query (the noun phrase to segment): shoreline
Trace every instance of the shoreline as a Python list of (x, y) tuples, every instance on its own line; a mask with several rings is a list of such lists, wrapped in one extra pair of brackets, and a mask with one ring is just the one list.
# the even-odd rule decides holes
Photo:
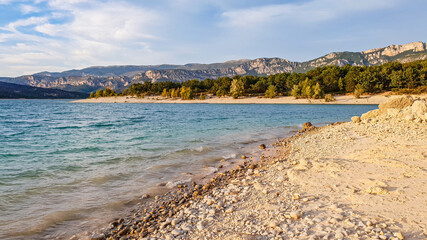
[[(327, 102), (323, 99), (295, 99), (294, 97), (286, 96), (271, 98), (247, 97), (236, 99), (229, 97), (223, 97), (219, 98), (214, 96), (209, 96), (204, 100), (195, 99), (193, 100), (187, 100), (164, 98), (160, 96), (151, 96), (143, 98), (132, 97), (130, 96), (107, 97), (87, 99), (84, 99), (72, 101), (74, 103), (152, 103), (175, 104), (342, 104), (355, 105), (360, 104), (377, 105), (387, 101), (390, 96), (382, 94), (378, 95), (362, 96), (358, 99), (351, 95), (346, 95), (334, 96), (337, 101)], [(427, 94), (422, 94), (420, 95), (413, 95), (417, 97), (426, 98)]]
[[(132, 210), (133, 215), (113, 222), (107, 230), (100, 234), (94, 235), (88, 239), (114, 239), (124, 237), (128, 239), (149, 239), (153, 237), (163, 239), (257, 239), (286, 238), (303, 239), (331, 237), (343, 239), (426, 239), (427, 213), (422, 204), (427, 201), (426, 186), (422, 184), (427, 174), (421, 170), (427, 165), (427, 129), (425, 128), (427, 112), (410, 119), (405, 117), (409, 107), (399, 109), (393, 108), (380, 114), (375, 110), (363, 115), (361, 120), (356, 118), (352, 121), (315, 128), (279, 141), (269, 146), (260, 153), (243, 160), (236, 168), (217, 173), (210, 179), (187, 185), (178, 185), (176, 189), (166, 194), (152, 198), (147, 205), (141, 204)], [(425, 100), (420, 100), (416, 103), (425, 104)]]

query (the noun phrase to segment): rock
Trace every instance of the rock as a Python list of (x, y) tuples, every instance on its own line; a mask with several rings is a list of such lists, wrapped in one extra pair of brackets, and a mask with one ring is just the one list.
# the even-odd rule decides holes
[(263, 190), (263, 186), (261, 184), (257, 182), (256, 181), (253, 185), (256, 190), (261, 191)]
[(375, 109), (375, 110), (370, 111), (361, 115), (361, 120), (365, 120), (373, 118), (375, 118), (380, 115), (380, 111), (379, 109)]
[(196, 227), (199, 231), (203, 231), (205, 228), (202, 221), (198, 222), (198, 224), (197, 222)]
[(358, 116), (353, 116), (351, 119), (352, 122), (355, 123), (360, 123), (361, 122), (361, 118)]
[(294, 220), (298, 220), (302, 215), (302, 214), (303, 213), (294, 211), (289, 214), (292, 219)]
[(380, 110), (391, 108), (402, 109), (406, 107), (410, 106), (414, 103), (414, 99), (410, 96), (406, 95), (403, 96), (391, 97), (389, 100), (385, 102), (380, 104), (379, 107)]
[(171, 233), (172, 235), (177, 236), (181, 235), (182, 233), (180, 230), (176, 229), (174, 229)]
[(232, 213), (234, 211), (233, 208), (230, 208), (226, 209), (225, 213)]
[(256, 164), (252, 164), (247, 168), (251, 169), (255, 169), (257, 166)]
[(312, 125), (312, 123), (310, 122), (305, 122), (303, 125), (301, 132), (302, 130), (302, 132), (316, 128)]
[(265, 149), (266, 147), (266, 145), (264, 144), (262, 144), (258, 147), (261, 149)]
[(402, 233), (400, 232), (395, 232), (397, 233), (392, 234), (399, 239), (404, 240), (405, 239)]
[(247, 157), (244, 155), (241, 156), (242, 159), (246, 159)]
[(97, 235), (93, 235), (88, 239), (93, 240), (104, 240), (105, 238), (104, 234), (95, 234)]
[(412, 104), (411, 108), (412, 114), (416, 116), (417, 118), (421, 118), (422, 120), (427, 120), (427, 119), (425, 119), (425, 115), (427, 112), (427, 103), (425, 99), (421, 99), (423, 100), (417, 100)]
[(386, 188), (379, 186), (373, 186), (366, 190), (367, 193), (375, 195), (386, 194), (389, 192)]

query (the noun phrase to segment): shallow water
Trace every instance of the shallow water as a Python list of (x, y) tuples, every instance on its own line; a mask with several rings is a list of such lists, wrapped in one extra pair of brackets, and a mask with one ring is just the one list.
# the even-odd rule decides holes
[(212, 170), (203, 165), (215, 166), (221, 158), (232, 159), (247, 151), (255, 151), (253, 147), (261, 142), (270, 142), (276, 138), (288, 136), (290, 131), (296, 130), (305, 122), (310, 121), (315, 125), (339, 121), (348, 121), (350, 117), (374, 109), (376, 105), (263, 105), (177, 104), (77, 104), (62, 100), (0, 100), (0, 239), (19, 239), (25, 236), (32, 238), (61, 238), (73, 233), (104, 225), (140, 195), (152, 191), (160, 183), (166, 183), (166, 187), (170, 187), (180, 181), (190, 181), (192, 173)]

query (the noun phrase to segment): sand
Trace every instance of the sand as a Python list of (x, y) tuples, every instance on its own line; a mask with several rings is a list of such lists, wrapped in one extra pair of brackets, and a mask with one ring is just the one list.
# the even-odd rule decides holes
[[(372, 118), (356, 119), (352, 122), (347, 122), (309, 130), (290, 138), (281, 140), (269, 145), (263, 150), (246, 158), (244, 163), (234, 170), (224, 172), (219, 169), (216, 177), (204, 185), (183, 186), (171, 195), (156, 197), (156, 207), (150, 209), (138, 208), (133, 215), (114, 223), (110, 229), (95, 237), (115, 239), (125, 235), (130, 239), (394, 239), (427, 239), (427, 104), (425, 100), (418, 100), (411, 106), (401, 109), (383, 109), (381, 115)], [(410, 119), (406, 114), (413, 114)]]
[[(248, 97), (236, 99), (229, 97), (223, 97), (219, 98), (214, 96), (211, 96), (204, 100), (197, 99), (193, 100), (169, 99), (165, 99), (159, 96), (155, 97), (150, 97), (140, 98), (128, 96), (126, 97), (108, 97), (77, 100), (72, 102), (79, 103), (195, 103), (218, 104), (372, 104), (377, 105), (388, 100), (390, 96), (385, 94), (380, 95), (363, 96), (358, 99), (351, 95), (335, 96), (336, 101), (330, 102), (326, 102), (322, 99), (296, 99), (293, 97), (287, 97), (268, 98)], [(426, 97), (427, 95), (421, 95), (421, 97)]]

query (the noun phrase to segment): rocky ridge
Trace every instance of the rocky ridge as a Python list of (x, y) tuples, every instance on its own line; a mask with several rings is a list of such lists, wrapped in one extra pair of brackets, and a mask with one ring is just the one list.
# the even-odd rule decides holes
[(122, 90), (132, 83), (148, 81), (152, 82), (163, 81), (170, 81), (181, 82), (192, 79), (198, 79), (203, 80), (207, 78), (230, 77), (237, 75), (268, 75), (287, 72), (304, 72), (318, 67), (331, 65), (342, 66), (349, 64), (355, 66), (371, 66), (393, 61), (407, 62), (427, 59), (426, 43), (420, 42), (416, 42), (402, 45), (393, 45), (383, 48), (373, 49), (361, 52), (334, 52), (318, 58), (305, 62), (296, 62), (278, 58), (260, 58), (252, 60), (245, 59), (223, 62), (225, 63), (201, 64), (171, 65), (139, 66), (120, 66), (92, 67), (79, 70), (73, 70), (57, 73), (43, 72), (27, 76), (23, 76), (14, 78), (1, 78), (1, 81), (30, 86), (48, 88), (55, 88), (72, 91), (90, 92), (97, 89), (108, 87), (117, 90)]

